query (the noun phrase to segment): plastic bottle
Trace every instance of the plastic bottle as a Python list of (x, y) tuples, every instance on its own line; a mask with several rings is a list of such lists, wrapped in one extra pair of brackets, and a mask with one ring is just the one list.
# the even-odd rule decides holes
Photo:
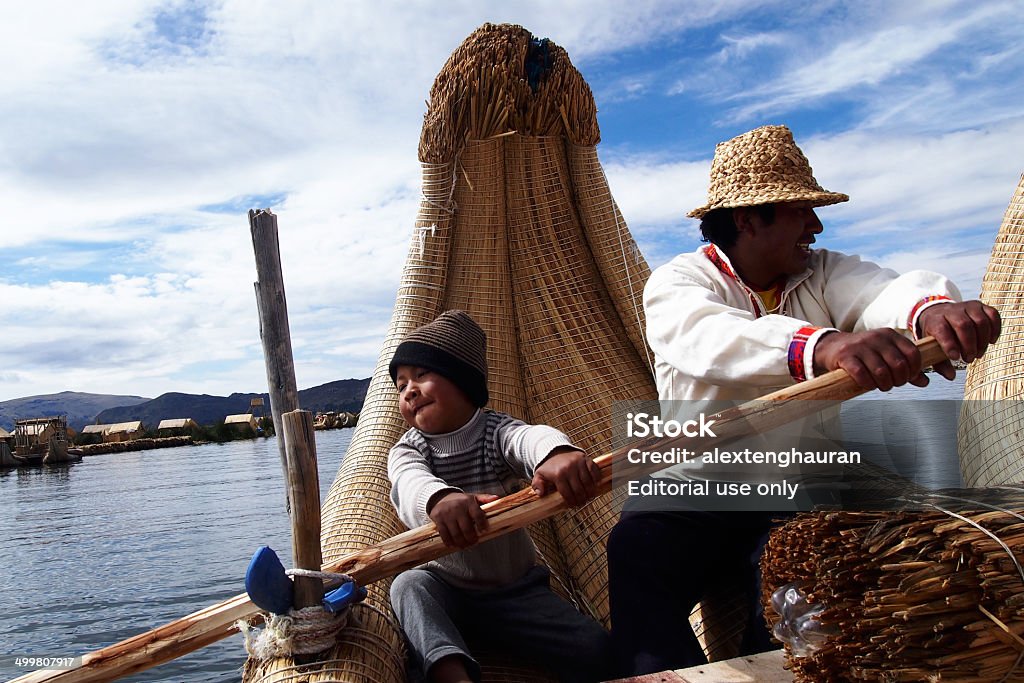
[(792, 654), (798, 657), (805, 657), (820, 649), (829, 637), (837, 633), (836, 629), (822, 624), (819, 617), (825, 609), (824, 605), (808, 603), (805, 596), (805, 584), (794, 582), (776, 589), (772, 594), (771, 601), (773, 609), (782, 619), (773, 626), (773, 633), (775, 637), (790, 647)]

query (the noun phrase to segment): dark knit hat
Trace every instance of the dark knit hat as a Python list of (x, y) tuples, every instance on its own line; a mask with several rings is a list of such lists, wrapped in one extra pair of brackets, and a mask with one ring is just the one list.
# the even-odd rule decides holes
[(397, 348), (389, 365), (391, 380), (396, 381), (398, 367), (402, 365), (421, 367), (438, 372), (459, 387), (477, 407), (483, 407), (489, 400), (487, 383), (486, 335), (480, 327), (464, 310), (451, 310), (443, 313), (433, 321), (412, 331)]

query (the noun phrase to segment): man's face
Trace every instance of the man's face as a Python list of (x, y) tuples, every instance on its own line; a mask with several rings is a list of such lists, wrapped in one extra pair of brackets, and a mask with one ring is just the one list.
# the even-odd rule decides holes
[(810, 255), (810, 245), (815, 242), (815, 236), (823, 230), (822, 225), (809, 202), (788, 202), (775, 205), (775, 219), (770, 225), (765, 223), (754, 209), (744, 209), (750, 228), (745, 230), (744, 247), (749, 263), (742, 274), (750, 284), (766, 290), (780, 279), (801, 274), (808, 266)]

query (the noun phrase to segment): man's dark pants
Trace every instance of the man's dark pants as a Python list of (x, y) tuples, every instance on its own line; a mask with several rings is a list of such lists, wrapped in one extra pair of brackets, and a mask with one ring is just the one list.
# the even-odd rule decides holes
[(741, 647), (741, 654), (745, 655), (774, 649), (760, 607), (760, 578), (759, 561), (770, 531), (786, 513), (735, 511), (717, 512), (686, 510), (631, 510), (629, 504), (613, 529), (607, 544), (612, 637), (619, 676), (638, 675), (702, 664), (708, 662), (688, 620), (690, 612), (709, 592), (723, 588), (734, 594), (741, 594), (748, 606), (748, 622)]

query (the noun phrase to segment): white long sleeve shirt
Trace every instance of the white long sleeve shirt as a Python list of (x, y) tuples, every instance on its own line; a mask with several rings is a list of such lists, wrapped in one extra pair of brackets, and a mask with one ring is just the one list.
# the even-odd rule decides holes
[(932, 305), (961, 298), (953, 282), (936, 273), (917, 270), (901, 275), (858, 258), (822, 249), (812, 250), (808, 269), (784, 285), (778, 313), (768, 313), (757, 294), (738, 278), (727, 257), (711, 244), (679, 256), (654, 271), (644, 290), (648, 342), (655, 354), (655, 376), (661, 400), (748, 400), (814, 376), (812, 359), (815, 343), (829, 330), (852, 332), (888, 327), (913, 335), (919, 313)]

